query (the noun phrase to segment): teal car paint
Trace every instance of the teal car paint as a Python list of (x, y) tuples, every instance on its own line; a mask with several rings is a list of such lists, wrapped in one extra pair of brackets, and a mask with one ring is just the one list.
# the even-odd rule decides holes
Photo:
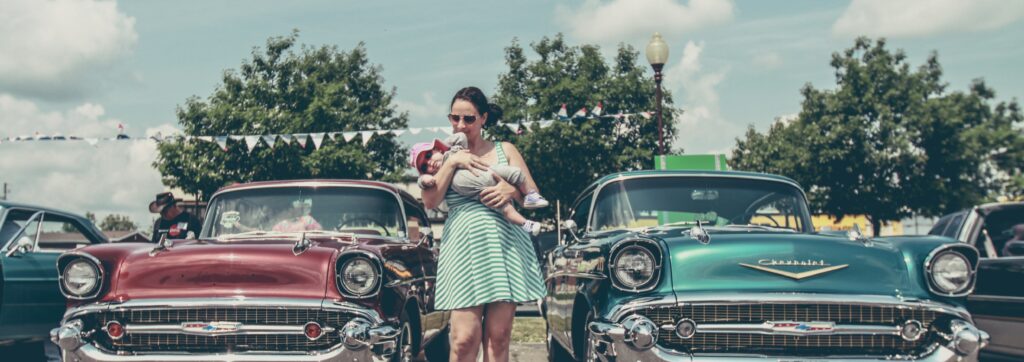
[(58, 324), (66, 307), (66, 300), (58, 289), (58, 275), (54, 268), (57, 258), (65, 251), (84, 245), (106, 243), (107, 239), (91, 221), (81, 216), (64, 211), (37, 206), (0, 201), (0, 271), (2, 275), (0, 299), (0, 344), (45, 341), (49, 335), (48, 331)]
[(990, 337), (976, 328), (965, 306), (965, 297), (973, 289), (978, 250), (948, 238), (925, 236), (868, 238), (855, 231), (842, 235), (814, 233), (803, 191), (796, 182), (781, 176), (745, 172), (687, 171), (636, 171), (605, 176), (584, 190), (577, 199), (566, 223), (564, 241), (547, 255), (547, 291), (542, 311), (547, 323), (547, 342), (551, 359), (640, 361), (709, 361), (778, 359), (972, 361)]

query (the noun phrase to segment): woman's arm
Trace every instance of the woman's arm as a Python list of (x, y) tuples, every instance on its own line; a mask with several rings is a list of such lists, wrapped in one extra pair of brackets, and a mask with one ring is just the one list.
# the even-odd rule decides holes
[[(524, 195), (514, 186), (499, 177), (495, 176), (498, 182), (496, 186), (485, 188), (480, 194), (480, 201), (489, 207), (496, 208), (502, 206), (507, 202), (514, 199), (520, 204), (522, 204)], [(532, 178), (523, 158), (514, 145), (503, 141), (500, 145), (502, 147), (510, 166), (519, 167), (528, 182), (532, 184)]]
[(476, 174), (476, 169), (486, 171), (488, 167), (476, 156), (471, 153), (467, 150), (463, 150), (451, 155), (442, 165), (434, 177), (435, 182), (434, 186), (422, 190), (422, 195), (424, 206), (428, 209), (433, 209), (439, 206), (443, 200), (444, 196), (450, 185), (455, 172), (460, 168), (466, 169)]

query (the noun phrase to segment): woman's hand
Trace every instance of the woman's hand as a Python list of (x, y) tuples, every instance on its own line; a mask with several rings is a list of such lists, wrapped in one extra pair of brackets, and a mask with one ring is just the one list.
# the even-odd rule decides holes
[(474, 155), (468, 150), (461, 150), (450, 156), (446, 162), (451, 162), (456, 168), (468, 170), (476, 176), (481, 171), (487, 171), (490, 166), (483, 162), (478, 156)]
[(493, 209), (497, 209), (505, 205), (516, 197), (517, 189), (499, 176), (497, 174), (491, 173), (491, 174), (498, 182), (495, 186), (484, 188), (479, 195), (480, 201), (485, 205)]

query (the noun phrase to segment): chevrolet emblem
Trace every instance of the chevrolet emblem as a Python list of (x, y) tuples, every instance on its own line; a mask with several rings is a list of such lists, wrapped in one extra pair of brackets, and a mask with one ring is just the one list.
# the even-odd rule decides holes
[[(792, 272), (768, 267), (760, 265), (754, 265), (743, 263), (738, 263), (742, 266), (757, 270), (779, 275), (787, 277), (795, 280), (799, 280), (846, 268), (848, 264), (832, 266), (825, 266), (824, 262), (817, 263), (808, 263), (802, 265), (809, 265), (822, 266), (821, 268), (800, 272)], [(790, 264), (774, 263), (771, 265), (800, 265), (801, 263)]]

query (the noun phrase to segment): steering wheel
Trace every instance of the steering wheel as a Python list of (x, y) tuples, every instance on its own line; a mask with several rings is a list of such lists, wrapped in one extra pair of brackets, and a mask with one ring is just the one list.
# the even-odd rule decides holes
[(374, 226), (379, 228), (384, 231), (385, 236), (391, 237), (390, 233), (385, 225), (378, 221), (369, 217), (360, 217), (352, 219), (343, 221), (337, 225), (335, 229), (339, 231), (353, 226), (353, 228), (358, 228), (353, 225), (354, 224), (358, 225), (360, 221), (364, 221)]

